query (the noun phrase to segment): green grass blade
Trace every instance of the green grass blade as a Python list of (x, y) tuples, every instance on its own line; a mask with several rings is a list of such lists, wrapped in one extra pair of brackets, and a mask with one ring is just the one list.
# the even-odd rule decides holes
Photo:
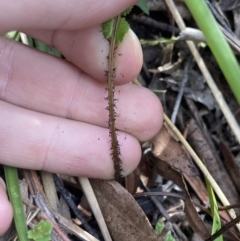
[(223, 73), (234, 95), (237, 100), (238, 104), (240, 104), (240, 69), (237, 61), (234, 55), (220, 29), (216, 21), (204, 0), (185, 0), (185, 2), (190, 11), (202, 32), (203, 32), (206, 39), (207, 43), (211, 50)]
[(20, 37), (20, 33), (17, 31), (11, 31), (7, 33), (4, 35), (4, 36), (9, 39), (16, 40), (14, 41), (19, 41)]
[(34, 39), (33, 41), (33, 45), (35, 45), (36, 49), (40, 50), (41, 51), (52, 55), (57, 57), (61, 57), (61, 55), (57, 50), (42, 42), (38, 40)]
[[(220, 229), (221, 229), (221, 220), (219, 215), (217, 202), (215, 196), (215, 195), (211, 186), (208, 180), (206, 178), (205, 180), (209, 197), (211, 211), (213, 219), (212, 230), (211, 234), (213, 234)], [(221, 234), (219, 237), (214, 240), (216, 241), (223, 241), (223, 237)]]
[(9, 198), (13, 207), (14, 220), (19, 240), (20, 241), (28, 241), (27, 234), (27, 229), (26, 220), (23, 207), (18, 180), (18, 178), (17, 169), (13, 167), (8, 166), (4, 166), (4, 169), (7, 187)]

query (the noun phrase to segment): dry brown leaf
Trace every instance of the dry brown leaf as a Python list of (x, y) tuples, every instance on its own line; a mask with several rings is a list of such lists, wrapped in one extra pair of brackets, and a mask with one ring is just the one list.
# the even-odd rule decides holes
[(239, 196), (228, 174), (223, 166), (221, 161), (217, 155), (215, 155), (214, 150), (210, 147), (201, 130), (193, 119), (192, 119), (189, 124), (189, 130), (188, 139), (192, 147), (193, 147), (200, 159), (204, 160), (208, 169), (212, 176), (218, 184), (221, 189), (226, 196), (230, 203), (238, 203), (239, 201)]
[(154, 232), (147, 218), (144, 213), (130, 193), (125, 189), (121, 185), (115, 181), (90, 180), (92, 186), (99, 203), (102, 212), (110, 232), (114, 240), (115, 241), (126, 241), (124, 240), (133, 241), (160, 241), (164, 239), (160, 237)]
[(172, 131), (169, 130), (166, 124), (165, 123), (159, 132), (154, 138), (152, 141), (152, 153), (158, 158), (164, 161), (169, 163), (174, 169), (189, 176), (195, 176), (199, 175), (199, 173), (197, 169), (192, 162), (191, 158), (186, 154), (181, 145), (177, 141), (175, 137), (173, 136)]
[(202, 180), (199, 176), (194, 177), (190, 177), (186, 175), (184, 175), (185, 178), (187, 182), (192, 188), (195, 192), (196, 194), (204, 205), (206, 205), (207, 204), (209, 200), (207, 191), (205, 186)]
[(240, 185), (239, 181), (240, 171), (237, 165), (233, 155), (231, 151), (228, 147), (224, 142), (225, 141), (220, 141), (219, 145), (222, 152), (224, 156), (225, 161), (225, 165), (236, 188), (237, 188), (238, 192), (240, 192)]
[(184, 189), (186, 193), (185, 206), (185, 212), (188, 220), (191, 226), (196, 233), (200, 235), (204, 240), (208, 238), (210, 235), (210, 234), (207, 228), (202, 220), (198, 214), (195, 207), (193, 203), (186, 184), (183, 175), (182, 177), (182, 181), (185, 188)]
[(127, 176), (125, 178), (125, 188), (128, 192), (132, 194), (136, 193), (136, 191), (139, 185), (140, 181), (140, 172), (138, 168), (136, 169)]
[(158, 174), (162, 176), (162, 177), (166, 179), (171, 180), (177, 185), (181, 188), (184, 189), (184, 184), (183, 186), (182, 179), (180, 174), (181, 173), (176, 170), (172, 168), (170, 164), (158, 158), (153, 156), (154, 165)]

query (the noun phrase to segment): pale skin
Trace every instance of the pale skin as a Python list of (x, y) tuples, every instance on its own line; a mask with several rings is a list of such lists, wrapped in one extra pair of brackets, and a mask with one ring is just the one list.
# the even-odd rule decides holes
[[(106, 78), (104, 72), (107, 68), (108, 43), (103, 37), (101, 31), (101, 23), (117, 15), (137, 2), (133, 0), (70, 0), (35, 1), (29, 0), (16, 1), (10, 0), (1, 0), (0, 5), (1, 12), (0, 19), (0, 30), (1, 34), (11, 30), (19, 30), (56, 48), (63, 54), (68, 61), (52, 57), (17, 43), (7, 40), (1, 36), (0, 41), (0, 142), (1, 146), (0, 157), (0, 163), (22, 168), (38, 170), (104, 179), (111, 179), (114, 175), (113, 165), (110, 154), (109, 131), (107, 127), (108, 114), (106, 110), (107, 103), (104, 99), (105, 95)], [(119, 142), (121, 146), (121, 157), (125, 176), (135, 169), (139, 162), (141, 154), (141, 150), (139, 142), (151, 139), (159, 130), (162, 124), (162, 107), (157, 97), (149, 90), (129, 83), (138, 75), (142, 65), (142, 54), (140, 45), (135, 35), (130, 30), (117, 50), (115, 84), (117, 85), (115, 93), (118, 100), (116, 104), (119, 116), (116, 122), (119, 133)], [(0, 235), (4, 234), (12, 221), (12, 209), (7, 197), (4, 185), (1, 180), (0, 185)]]

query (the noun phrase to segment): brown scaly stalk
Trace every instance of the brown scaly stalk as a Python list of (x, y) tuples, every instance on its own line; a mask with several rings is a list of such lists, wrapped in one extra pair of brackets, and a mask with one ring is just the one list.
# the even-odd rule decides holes
[(122, 172), (121, 166), (122, 162), (119, 156), (120, 154), (120, 149), (117, 137), (117, 131), (115, 122), (116, 118), (117, 115), (115, 109), (116, 105), (115, 107), (114, 89), (114, 79), (115, 75), (114, 58), (115, 51), (117, 47), (116, 40), (116, 33), (117, 31), (120, 18), (120, 15), (115, 18), (114, 17), (113, 29), (113, 33), (111, 38), (109, 41), (109, 45), (108, 66), (107, 77), (108, 101), (108, 105), (107, 109), (109, 110), (109, 119), (108, 124), (110, 133), (111, 141), (111, 147), (112, 153), (111, 153), (115, 171), (115, 177), (116, 181), (121, 182), (122, 175), (121, 174), (121, 170)]

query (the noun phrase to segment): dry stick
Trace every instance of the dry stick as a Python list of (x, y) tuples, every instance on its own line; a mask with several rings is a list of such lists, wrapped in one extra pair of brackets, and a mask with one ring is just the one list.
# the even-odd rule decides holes
[(82, 187), (84, 193), (87, 198), (88, 201), (91, 208), (98, 223), (99, 227), (101, 231), (105, 241), (112, 241), (111, 237), (110, 235), (106, 224), (100, 208), (98, 202), (91, 185), (88, 178), (82, 177), (78, 177), (78, 179)]
[(97, 238), (98, 238), (98, 235), (94, 230), (89, 224), (81, 212), (77, 207), (77, 206), (73, 200), (72, 199), (69, 192), (64, 186), (60, 179), (59, 178), (56, 174), (53, 174), (54, 180), (57, 187), (62, 196), (65, 200), (78, 219), (81, 221), (82, 225), (89, 233)]
[[(192, 41), (186, 41), (198, 65), (215, 98), (219, 105), (227, 121), (239, 143), (240, 143), (240, 130), (238, 125), (236, 121), (228, 107), (221, 93), (218, 89), (204, 62), (199, 53), (196, 47)], [(184, 144), (199, 167), (208, 180), (221, 201), (224, 205), (230, 205), (230, 204), (226, 197), (199, 158), (188, 143), (182, 136), (180, 132), (177, 129), (171, 122), (165, 114), (164, 116), (165, 121), (174, 128), (175, 132), (183, 144)], [(186, 27), (181, 16), (180, 15), (173, 1), (171, 0), (165, 0), (178, 26), (183, 31)], [(228, 210), (230, 217), (235, 218), (237, 213), (232, 209)], [(240, 224), (236, 224), (239, 231), (240, 231)]]
[[(170, 216), (169, 218), (169, 215), (165, 209), (162, 205), (160, 201), (154, 196), (149, 196), (149, 197), (154, 204), (158, 209), (160, 213), (164, 216), (166, 220), (169, 220)], [(147, 186), (143, 184), (144, 187), (147, 191), (147, 193), (150, 192), (150, 188), (147, 187)]]
[(116, 43), (116, 33), (118, 29), (118, 25), (121, 17), (121, 15), (119, 15), (114, 19), (113, 28), (113, 33), (111, 39), (109, 40), (110, 42), (108, 60), (107, 84), (108, 86), (108, 105), (107, 109), (109, 110), (109, 120), (108, 122), (110, 131), (111, 141), (112, 158), (114, 163), (115, 177), (116, 181), (120, 182), (121, 180), (121, 165), (122, 161), (119, 157), (120, 152), (119, 145), (117, 138), (116, 128), (115, 121), (116, 117), (115, 106), (114, 101), (115, 103), (114, 92), (114, 85), (113, 80), (115, 76), (114, 65), (114, 53), (117, 46)]
[(59, 225), (66, 230), (71, 233), (78, 237), (79, 237), (84, 240), (89, 241), (100, 241), (97, 239), (93, 236), (81, 228), (77, 225), (75, 224), (70, 220), (64, 217), (58, 213), (54, 211), (54, 215)]
[(181, 102), (185, 87), (186, 83), (187, 85), (188, 77), (188, 72), (190, 64), (192, 58), (191, 58), (185, 62), (184, 71), (184, 76), (181, 83), (177, 98), (174, 106), (173, 111), (171, 118), (171, 120), (175, 125), (175, 123), (177, 116), (178, 112)]
[[(205, 64), (198, 51), (195, 45), (192, 41), (187, 41), (187, 43), (198, 65), (199, 69), (200, 69), (216, 100), (226, 119), (228, 123), (238, 142), (240, 143), (240, 129), (224, 98), (215, 83)], [(175, 5), (172, 0), (165, 0), (177, 24), (181, 31), (183, 31), (186, 27)]]
[(237, 223), (240, 221), (240, 216), (237, 216), (237, 217), (226, 224), (222, 226), (222, 228), (215, 232), (215, 233), (205, 240), (206, 241), (213, 241), (221, 235), (232, 227)]
[(217, 21), (221, 24), (223, 28), (227, 30), (230, 34), (235, 36), (236, 38), (236, 36), (229, 26), (225, 20), (223, 20), (223, 19), (217, 11), (214, 5), (212, 5), (212, 3), (207, 0), (206, 1), (206, 2), (212, 13), (215, 17)]

